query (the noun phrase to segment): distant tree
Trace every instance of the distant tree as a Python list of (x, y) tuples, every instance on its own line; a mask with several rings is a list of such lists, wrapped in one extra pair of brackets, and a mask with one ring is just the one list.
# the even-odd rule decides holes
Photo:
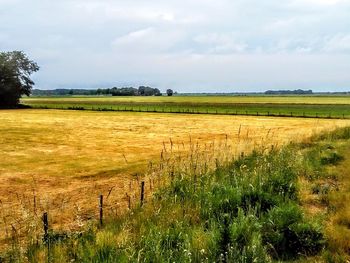
[(162, 95), (159, 89), (155, 88), (153, 88), (146, 86), (140, 86), (138, 89), (138, 95), (141, 96), (162, 96)]
[(120, 88), (113, 88), (112, 91), (112, 96), (134, 96), (138, 94), (138, 90), (132, 87), (124, 87)]
[(138, 89), (138, 94), (141, 96), (145, 96), (145, 91), (146, 87), (142, 86), (141, 85)]
[(162, 94), (159, 89), (155, 88), (154, 91), (154, 96), (162, 96)]
[(30, 75), (35, 72), (39, 70), (39, 66), (35, 62), (30, 60), (22, 51), (13, 51), (11, 52), (0, 52), (0, 107), (16, 107), (19, 103), (19, 101), (22, 95), (30, 96), (34, 82), (30, 79)]
[(174, 93), (172, 89), (168, 89), (166, 90), (167, 96), (173, 96), (173, 92)]

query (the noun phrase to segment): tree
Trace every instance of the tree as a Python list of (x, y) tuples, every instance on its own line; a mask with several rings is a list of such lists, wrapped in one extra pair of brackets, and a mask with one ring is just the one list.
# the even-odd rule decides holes
[(167, 96), (172, 96), (174, 92), (173, 91), (172, 89), (168, 89), (166, 90)]
[(30, 60), (22, 51), (14, 51), (10, 52), (0, 52), (0, 107), (16, 107), (19, 103), (19, 101), (22, 95), (30, 96), (34, 83), (30, 78), (31, 74), (39, 70), (39, 66), (35, 62)]

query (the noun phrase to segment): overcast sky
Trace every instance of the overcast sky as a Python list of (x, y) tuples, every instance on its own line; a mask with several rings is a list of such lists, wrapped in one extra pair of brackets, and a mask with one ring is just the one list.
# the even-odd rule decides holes
[(311, 89), (319, 91), (339, 91), (350, 90), (350, 0), (170, 0), (49, 0), (0, 0), (0, 51), (22, 50), (40, 65), (41, 69), (34, 77), (37, 88), (45, 89), (64, 88), (94, 88), (98, 87), (150, 85), (161, 89), (172, 88), (181, 92), (214, 92), (263, 91), (267, 89)]

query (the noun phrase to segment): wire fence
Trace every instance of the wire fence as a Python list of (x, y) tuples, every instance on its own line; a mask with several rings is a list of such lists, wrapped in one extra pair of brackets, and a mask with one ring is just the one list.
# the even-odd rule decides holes
[(266, 111), (259, 110), (257, 111), (251, 110), (217, 109), (186, 108), (180, 107), (180, 108), (150, 107), (126, 106), (112, 106), (108, 107), (88, 106), (74, 106), (44, 105), (32, 105), (33, 108), (42, 109), (50, 109), (73, 110), (107, 111), (126, 112), (135, 112), (158, 113), (186, 114), (208, 114), (215, 115), (248, 116), (256, 116), (279, 117), (306, 118), (336, 119), (350, 119), (350, 112), (330, 112), (322, 111), (318, 112), (314, 111), (313, 112), (303, 111), (280, 111), (276, 110)]
[(197, 140), (192, 140), (191, 136), (188, 143), (175, 143), (171, 140), (163, 143), (163, 147), (158, 160), (149, 162), (144, 174), (131, 176), (123, 179), (122, 183), (118, 180), (111, 180), (106, 184), (98, 185), (94, 182), (87, 188), (74, 189), (70, 192), (58, 193), (50, 192), (50, 188), (44, 195), (38, 189), (37, 184), (33, 183), (30, 190), (22, 193), (14, 192), (9, 192), (7, 196), (0, 201), (0, 247), (18, 243), (22, 244), (42, 242), (48, 236), (50, 231), (61, 233), (70, 233), (82, 231), (90, 224), (96, 224), (103, 225), (106, 220), (121, 217), (136, 208), (142, 207), (146, 203), (152, 200), (152, 195), (170, 183), (173, 178), (179, 175), (194, 177), (205, 175), (222, 165), (241, 157), (255, 149), (268, 151), (279, 146), (275, 139), (275, 132), (270, 129), (263, 135), (254, 134), (254, 130), (244, 129), (240, 126), (236, 135), (229, 136), (225, 134), (220, 140), (202, 144)]
[(50, 188), (44, 195), (34, 183), (28, 186), (30, 190), (19, 192), (10, 192), (0, 200), (0, 247), (16, 243), (42, 242), (47, 236), (49, 231), (60, 233), (69, 233), (81, 231), (89, 224), (103, 224), (105, 220), (121, 217), (130, 211), (143, 205), (152, 199), (153, 193), (167, 185), (171, 179), (176, 173), (187, 174), (205, 174), (219, 162), (233, 160), (233, 146), (227, 138), (220, 142), (214, 142), (203, 145), (196, 141), (190, 140), (189, 144), (180, 143), (176, 144), (171, 140), (164, 144), (158, 160), (149, 162), (145, 174), (130, 176), (124, 179), (122, 184), (118, 181), (111, 180), (108, 184), (97, 186), (92, 182), (89, 189), (77, 189), (70, 192), (58, 193), (50, 192)]

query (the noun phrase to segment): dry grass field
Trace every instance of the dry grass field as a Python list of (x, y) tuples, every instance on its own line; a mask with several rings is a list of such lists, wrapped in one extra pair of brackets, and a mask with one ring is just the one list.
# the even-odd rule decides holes
[[(179, 152), (188, 152), (193, 144), (206, 145), (228, 141), (235, 153), (246, 152), (261, 145), (281, 145), (291, 141), (298, 141), (320, 131), (348, 125), (350, 122), (346, 120), (333, 120), (311, 119), (201, 115), (104, 112), (45, 110), (2, 110), (0, 114), (0, 192), (1, 206), (0, 225), (8, 227), (1, 227), (0, 236), (10, 237), (13, 230), (20, 231), (22, 226), (26, 224), (26, 218), (32, 222), (31, 215), (35, 214), (40, 218), (42, 211), (49, 211), (50, 222), (58, 228), (74, 229), (84, 224), (85, 220), (92, 217), (98, 206), (98, 196), (101, 192), (115, 204), (114, 213), (118, 213), (127, 206), (128, 195), (135, 199), (137, 194), (139, 176), (146, 171), (150, 161), (155, 163), (159, 160), (161, 152), (171, 148)], [(148, 194), (152, 189), (152, 181), (145, 187)]]

